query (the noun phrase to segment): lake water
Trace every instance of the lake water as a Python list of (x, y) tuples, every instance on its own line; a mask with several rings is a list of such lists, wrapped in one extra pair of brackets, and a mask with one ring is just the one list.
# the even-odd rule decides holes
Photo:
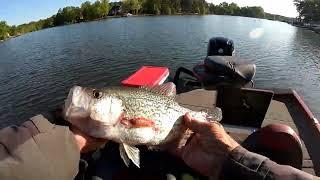
[(291, 88), (296, 90), (305, 100), (315, 114), (320, 117), (320, 35), (279, 22), (242, 17), (220, 16), (209, 15), (207, 16), (166, 16), (117, 18), (53, 28), (31, 33), (0, 43), (0, 127), (19, 123), (36, 114), (50, 110), (62, 104), (70, 87), (76, 84), (100, 87), (117, 84), (124, 78), (143, 65), (151, 65), (168, 66), (173, 76), (175, 70), (180, 66), (191, 67), (204, 59), (206, 55), (207, 42), (213, 36), (223, 36), (233, 39), (236, 47), (236, 55), (254, 62), (257, 66), (257, 72), (255, 80), (256, 87), (269, 88)]

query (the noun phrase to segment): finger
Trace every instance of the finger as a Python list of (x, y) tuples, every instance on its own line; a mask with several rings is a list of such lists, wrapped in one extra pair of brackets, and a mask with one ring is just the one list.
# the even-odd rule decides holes
[(86, 141), (95, 142), (104, 143), (108, 142), (108, 139), (94, 137), (87, 134), (75, 126), (70, 126), (70, 130), (74, 133), (73, 134), (83, 137)]
[(174, 155), (178, 155), (180, 158), (181, 150), (185, 145), (188, 139), (191, 135), (193, 132), (189, 130), (183, 125), (181, 128), (181, 132), (183, 133), (179, 133), (176, 138), (169, 142), (159, 146), (161, 150), (165, 150), (169, 152)]
[(182, 148), (181, 155), (183, 160), (188, 161), (190, 159), (192, 159), (193, 154), (194, 156), (195, 151), (199, 149), (199, 143), (198, 145), (199, 138), (198, 140), (197, 135), (196, 135)]
[(186, 113), (184, 117), (184, 122), (185, 126), (192, 130), (193, 132), (200, 133), (200, 134), (206, 132), (210, 127), (210, 123), (197, 120), (191, 117), (189, 113)]
[(174, 146), (171, 147), (169, 146), (165, 147), (164, 147), (160, 150), (165, 150), (169, 152), (171, 154), (177, 157), (180, 157), (181, 159), (182, 154), (181, 156), (183, 148), (184, 147), (179, 147), (181, 148)]

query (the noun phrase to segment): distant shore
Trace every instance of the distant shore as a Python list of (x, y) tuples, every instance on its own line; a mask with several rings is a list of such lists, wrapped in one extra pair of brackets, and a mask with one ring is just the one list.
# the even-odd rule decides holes
[[(10, 36), (5, 39), (1, 40), (0, 41), (0, 42), (4, 42), (17, 37), (24, 35), (29, 33), (38, 31), (51, 28), (63, 26), (75, 24), (84, 23), (96, 21), (107, 20), (105, 19), (120, 18), (134, 17), (153, 16), (158, 16), (160, 15), (150, 14), (138, 14), (140, 15), (135, 15), (127, 16), (121, 15), (107, 16), (103, 18), (101, 18), (90, 20), (85, 20), (81, 21), (68, 24), (61, 25), (57, 26), (54, 26), (38, 30), (25, 33), (13, 36)], [(173, 14), (176, 15), (192, 15), (190, 14)], [(193, 15), (195, 15), (194, 13)]]
[(301, 28), (305, 29), (310, 30), (318, 34), (320, 34), (320, 24), (318, 25), (310, 25), (300, 24), (302, 25), (297, 24), (293, 24), (293, 26), (300, 28)]
[[(86, 20), (74, 22), (73, 23), (65, 24), (57, 26), (54, 26), (38, 30), (25, 33), (16, 35), (14, 36), (9, 36), (8, 38), (1, 40), (0, 39), (0, 43), (18, 37), (29, 33), (38, 31), (51, 28), (62, 26), (70, 25), (74, 24), (85, 23), (89, 22), (98, 21), (115, 18), (123, 18), (138, 17), (155, 16), (163, 16), (165, 15), (147, 14), (138, 14), (134, 15), (132, 14), (128, 15), (124, 14), (122, 15), (106, 16), (106, 17), (90, 20)], [(177, 14), (172, 14), (167, 16), (175, 16), (192, 15), (196, 15), (203, 16), (201, 14), (195, 13), (175, 13)], [(220, 16), (217, 14), (203, 14), (203, 15), (217, 15)], [(266, 18), (251, 17), (254, 18), (260, 19), (264, 19)], [(318, 33), (320, 33), (320, 29), (318, 29)], [(247, 17), (245, 16), (238, 16), (241, 17)], [(226, 15), (229, 16), (233, 16), (231, 15)], [(302, 27), (305, 28), (307, 27)]]
[(305, 27), (308, 29), (318, 34), (320, 34), (320, 25), (318, 26), (313, 26)]
[(292, 18), (266, 12), (264, 10), (261, 6), (251, 6), (241, 7), (234, 3), (223, 2), (218, 5), (201, 0), (195, 0), (191, 1), (185, 0), (180, 0), (179, 2), (171, 1), (167, 2), (157, 1), (144, 2), (140, 1), (134, 1), (134, 3), (129, 0), (114, 2), (96, 0), (95, 2), (87, 1), (78, 6), (67, 6), (59, 9), (58, 12), (49, 17), (35, 21), (12, 26), (8, 25), (6, 21), (0, 21), (0, 39), (10, 39), (15, 37), (19, 34), (20, 35), (36, 31), (53, 27), (85, 22), (102, 20), (103, 19), (124, 17), (137, 16), (147, 16), (170, 15), (204, 15), (208, 14), (238, 16), (275, 20), (285, 22), (292, 20)]

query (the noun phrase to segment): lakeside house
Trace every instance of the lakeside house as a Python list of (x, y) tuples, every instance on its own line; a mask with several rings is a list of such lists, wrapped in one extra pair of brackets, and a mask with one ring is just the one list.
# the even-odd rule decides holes
[(122, 6), (120, 5), (116, 5), (112, 7), (109, 11), (108, 16), (112, 16), (121, 15), (122, 13)]

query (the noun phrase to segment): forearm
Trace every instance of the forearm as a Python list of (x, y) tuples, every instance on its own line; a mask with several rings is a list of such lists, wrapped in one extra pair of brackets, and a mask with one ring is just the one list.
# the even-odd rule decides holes
[(248, 151), (240, 146), (233, 150), (227, 160), (226, 160), (220, 173), (220, 179), (255, 179), (259, 180), (259, 179), (263, 180), (268, 179), (279, 179), (283, 180), (290, 179), (313, 179), (314, 177), (309, 174), (289, 166), (280, 165), (272, 161), (265, 157)]
[(0, 131), (0, 179), (73, 179), (77, 173), (80, 156), (80, 153), (78, 145), (73, 134), (68, 127), (59, 126), (51, 124), (49, 121), (42, 116), (36, 116), (19, 127), (12, 127), (6, 128)]

